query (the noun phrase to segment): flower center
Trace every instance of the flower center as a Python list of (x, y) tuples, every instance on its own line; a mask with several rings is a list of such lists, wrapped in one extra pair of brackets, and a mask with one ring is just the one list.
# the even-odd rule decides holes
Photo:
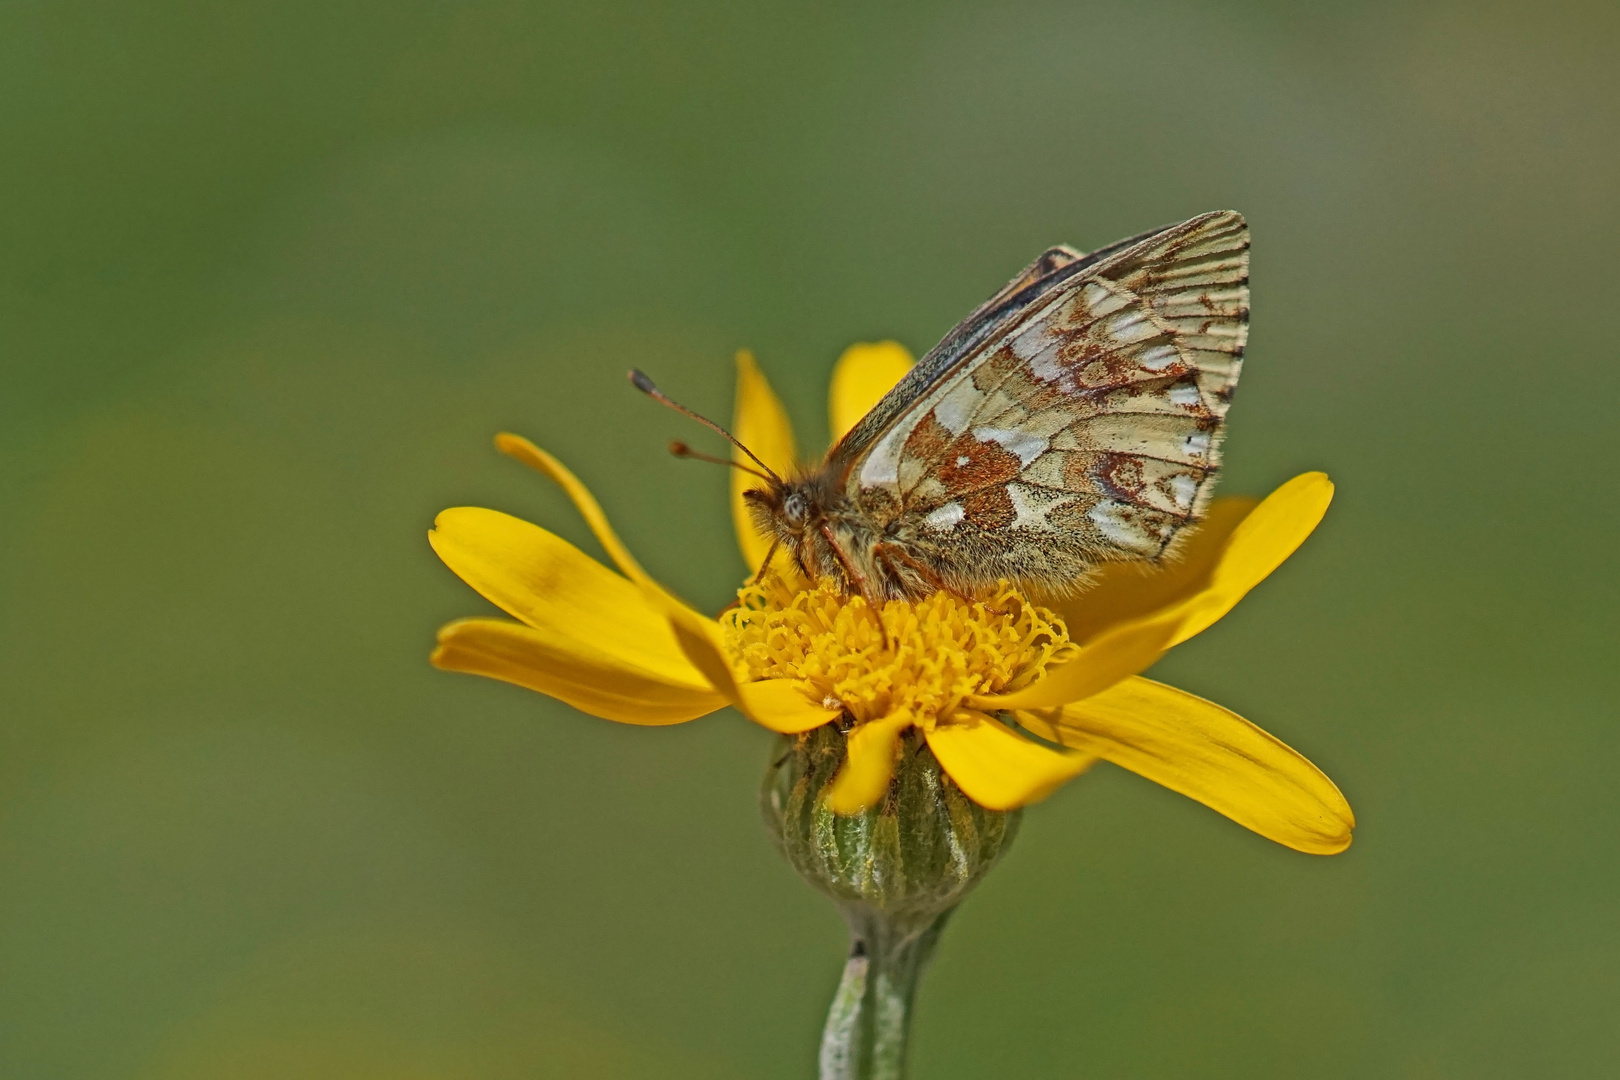
[(1055, 613), (1036, 605), (1004, 581), (987, 600), (970, 602), (945, 591), (917, 601), (889, 600), (876, 611), (860, 596), (845, 596), (827, 579), (812, 586), (772, 573), (738, 591), (738, 604), (721, 617), (729, 648), (754, 680), (788, 678), (803, 680), (824, 702), (844, 708), (859, 723), (908, 710), (924, 728), (958, 710), (969, 695), (1007, 692), (1023, 688), (1041, 677), (1049, 665), (1068, 661), (1078, 651)]

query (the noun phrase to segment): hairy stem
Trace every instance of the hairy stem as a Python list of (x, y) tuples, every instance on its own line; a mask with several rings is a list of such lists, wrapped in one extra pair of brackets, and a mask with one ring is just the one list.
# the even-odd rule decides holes
[(909, 1029), (917, 987), (923, 970), (931, 959), (949, 911), (927, 919), (911, 921), (889, 917), (863, 905), (848, 905), (843, 909), (851, 930), (851, 949), (826, 1022), (820, 1050), (820, 1080), (904, 1080)]

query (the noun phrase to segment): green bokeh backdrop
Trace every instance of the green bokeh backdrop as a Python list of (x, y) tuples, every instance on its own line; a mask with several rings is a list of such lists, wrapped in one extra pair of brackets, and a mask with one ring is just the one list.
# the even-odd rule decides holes
[(894, 336), (920, 351), (1046, 244), (1090, 246), (1211, 208), (1240, 208), (1254, 227), (1254, 330), (1223, 490), (1259, 493), (1303, 469), (1328, 469), (1340, 493), (1323, 531), (1231, 617), (1160, 665), (1160, 676), (1236, 708), (1306, 752), (1340, 783), (1360, 816), (1356, 845), (1332, 860), (1292, 854), (1134, 776), (1103, 766), (1032, 811), (1011, 857), (959, 913), (919, 1003), (917, 1077), (1539, 1078), (1620, 1075), (1614, 536), (1620, 201), (1620, 10), (1611, 4), (1150, 2), (861, 4), (64, 0), (0, 5), (0, 1075), (12, 1080), (805, 1078), (844, 946), (838, 918), (769, 849), (753, 804), (769, 738), (729, 712), (673, 730), (619, 728), (510, 686), (432, 671), (424, 661), (437, 624), (488, 608), (431, 557), (423, 533), (440, 507), (484, 504), (538, 520), (595, 551), (560, 495), (490, 449), (497, 429), (525, 432), (577, 467), (650, 569), (716, 609), (740, 577), (719, 471), (667, 458), (665, 441), (702, 435), (632, 392), (622, 372), (643, 366), (696, 408), (728, 413), (731, 350), (753, 347), (815, 449), (831, 362), (849, 341)]

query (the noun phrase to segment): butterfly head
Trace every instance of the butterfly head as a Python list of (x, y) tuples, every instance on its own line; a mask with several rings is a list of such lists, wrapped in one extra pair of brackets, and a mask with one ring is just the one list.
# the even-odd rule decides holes
[(761, 532), (795, 550), (805, 533), (815, 529), (822, 517), (820, 499), (813, 479), (786, 481), (770, 481), (764, 486), (746, 491), (744, 497)]

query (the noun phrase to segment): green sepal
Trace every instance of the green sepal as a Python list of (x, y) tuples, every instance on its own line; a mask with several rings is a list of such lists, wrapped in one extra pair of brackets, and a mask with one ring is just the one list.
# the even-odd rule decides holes
[(903, 922), (930, 922), (959, 903), (1011, 844), (1021, 812), (987, 810), (966, 796), (941, 768), (916, 728), (901, 740), (899, 761), (886, 796), (876, 805), (855, 815), (835, 815), (825, 797), (845, 755), (845, 735), (832, 723), (799, 736), (784, 737), (765, 779), (760, 801), (767, 825), (784, 856), (803, 877), (841, 905), (857, 904)]

